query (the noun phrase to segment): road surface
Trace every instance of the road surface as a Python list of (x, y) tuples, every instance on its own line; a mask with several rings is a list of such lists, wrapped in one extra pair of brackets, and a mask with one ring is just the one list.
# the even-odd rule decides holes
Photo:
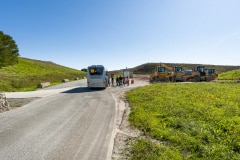
[(86, 87), (86, 80), (79, 80), (81, 81), (72, 82), (32, 92), (25, 92), (5, 93), (7, 98), (19, 98), (40, 97), (40, 99), (35, 100), (28, 104), (22, 107), (2, 113), (0, 113), (0, 160), (41, 160), (39, 159), (64, 160), (68, 159), (75, 160), (107, 160), (111, 158), (116, 126), (117, 120), (120, 121), (116, 116), (123, 116), (119, 113), (116, 100), (113, 96), (117, 94), (138, 86), (139, 85), (131, 85), (127, 87), (111, 87), (104, 90), (91, 90)]

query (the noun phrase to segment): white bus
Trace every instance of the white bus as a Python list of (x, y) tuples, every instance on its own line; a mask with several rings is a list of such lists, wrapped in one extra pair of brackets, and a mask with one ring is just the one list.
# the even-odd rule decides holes
[(90, 88), (106, 88), (108, 85), (108, 77), (106, 69), (103, 65), (92, 65), (88, 67), (87, 72), (87, 86)]

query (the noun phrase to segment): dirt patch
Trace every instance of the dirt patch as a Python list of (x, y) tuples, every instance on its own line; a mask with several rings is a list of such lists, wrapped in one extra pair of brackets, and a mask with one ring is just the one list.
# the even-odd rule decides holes
[(33, 101), (33, 100), (40, 99), (38, 98), (7, 98), (7, 100), (9, 104), (10, 110), (13, 109), (23, 106)]
[(148, 75), (134, 75), (133, 78), (139, 80), (137, 81), (142, 81), (149, 82), (150, 80), (150, 76)]

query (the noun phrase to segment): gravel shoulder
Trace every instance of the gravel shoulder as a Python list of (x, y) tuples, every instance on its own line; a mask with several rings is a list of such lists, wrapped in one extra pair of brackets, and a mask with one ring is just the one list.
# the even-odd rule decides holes
[(114, 140), (114, 144), (112, 152), (112, 160), (117, 160), (128, 159), (130, 153), (129, 152), (129, 148), (136, 138), (140, 136), (140, 131), (136, 129), (131, 127), (128, 120), (128, 117), (130, 113), (130, 108), (123, 92), (122, 94), (116, 95), (116, 98), (118, 102), (118, 112), (119, 116), (116, 118), (118, 118), (116, 122), (116, 134)]
[(131, 111), (131, 109), (126, 99), (125, 94), (126, 92), (135, 88), (145, 86), (149, 84), (149, 76), (147, 76), (141, 75), (143, 76), (137, 75), (139, 76), (134, 77), (134, 84), (127, 87), (123, 87), (123, 89), (116, 89), (118, 90), (112, 89), (112, 93), (115, 99), (116, 103), (116, 118), (115, 122), (116, 122), (115, 130), (114, 143), (112, 153), (112, 160), (122, 160), (129, 159), (130, 154), (129, 149), (134, 142), (142, 135), (140, 131), (138, 129), (131, 127), (128, 118)]

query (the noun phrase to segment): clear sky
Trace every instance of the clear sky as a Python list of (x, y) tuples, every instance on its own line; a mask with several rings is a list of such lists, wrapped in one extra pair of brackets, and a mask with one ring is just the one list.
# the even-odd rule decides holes
[(101, 64), (106, 66), (109, 70), (122, 69), (128, 67), (134, 67), (146, 63), (156, 62), (175, 63), (193, 63), (223, 65), (240, 65), (240, 0), (0, 0), (0, 30), (9, 35), (16, 41), (19, 49), (20, 56), (33, 59), (51, 61), (61, 65), (77, 69), (81, 69), (93, 64)]

